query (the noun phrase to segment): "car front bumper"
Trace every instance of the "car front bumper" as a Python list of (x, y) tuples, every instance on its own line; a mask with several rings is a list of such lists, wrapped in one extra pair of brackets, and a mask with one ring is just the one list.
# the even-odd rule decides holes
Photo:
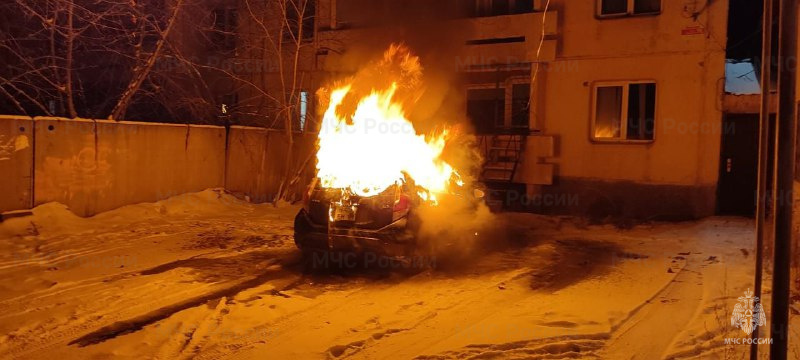
[(407, 218), (402, 218), (380, 229), (371, 230), (349, 227), (350, 228), (332, 227), (313, 223), (305, 210), (301, 210), (295, 218), (294, 231), (295, 242), (298, 248), (304, 251), (323, 251), (357, 253), (363, 253), (368, 252), (384, 256), (395, 257), (409, 256), (413, 253), (415, 244), (413, 235), (407, 229)]

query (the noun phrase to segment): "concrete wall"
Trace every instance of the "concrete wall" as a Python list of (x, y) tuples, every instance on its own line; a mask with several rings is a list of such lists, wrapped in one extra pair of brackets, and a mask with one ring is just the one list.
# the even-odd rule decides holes
[[(247, 196), (254, 202), (274, 201), (287, 168), (288, 138), (285, 132), (256, 128), (235, 126), (230, 129), (227, 148), (225, 127), (81, 119), (0, 117), (0, 212), (23, 209), (50, 202), (64, 203), (79, 216), (89, 216), (126, 205), (159, 200), (184, 193), (222, 187)], [(314, 175), (315, 135), (295, 133), (293, 137), (291, 165), (291, 176), (299, 179), (288, 186), (289, 197), (297, 200)]]
[[(722, 112), (715, 106), (719, 98), (715, 91), (716, 75), (699, 64), (707, 57), (703, 54), (669, 55), (659, 59), (618, 58), (612, 59), (582, 60), (577, 71), (548, 74), (544, 132), (559, 136), (558, 176), (581, 177), (636, 181), (648, 183), (692, 185), (716, 184), (721, 132), (699, 130), (721, 128)], [(656, 105), (655, 140), (647, 143), (601, 143), (590, 140), (592, 83), (599, 80), (654, 80), (657, 86)]]
[(150, 123), (58, 119), (54, 118), (36, 118), (36, 141), (34, 161), (34, 179), (35, 205), (56, 201), (68, 205), (71, 210), (80, 216), (88, 216), (129, 204), (154, 201), (174, 195), (224, 186), (225, 129), (220, 127)]
[[(285, 132), (260, 128), (233, 126), (230, 130), (227, 156), (228, 162), (226, 177), (226, 189), (249, 196), (252, 202), (260, 202), (273, 201), (278, 192), (286, 170), (286, 161), (288, 146), (288, 138)], [(293, 137), (292, 168), (293, 177), (302, 166), (299, 180), (288, 190), (298, 198), (301, 191), (310, 182), (313, 175), (314, 159), (309, 157), (315, 149), (316, 135), (296, 133)]]
[[(573, 1), (559, 0), (551, 6), (559, 15), (559, 32), (562, 42), (556, 58), (541, 74), (544, 91), (532, 113), (531, 127), (556, 137), (556, 157), (548, 161), (555, 165), (556, 180), (552, 186), (545, 186), (534, 190), (546, 194), (577, 194), (580, 201), (573, 209), (550, 209), (556, 212), (589, 213), (646, 217), (700, 217), (714, 214), (722, 122), (722, 95), (728, 3), (724, 1), (712, 2), (695, 20), (684, 15), (684, 2), (662, 1), (662, 14), (608, 19), (595, 18), (595, 1)], [(593, 84), (597, 82), (655, 80), (656, 88), (655, 141), (640, 143), (599, 143), (591, 140), (592, 98)]]
[(12, 210), (27, 209), (31, 207), (32, 201), (33, 179), (33, 119), (25, 117), (0, 116), (0, 212)]
[(232, 191), (246, 194), (255, 202), (268, 201), (267, 194), (267, 185), (263, 175), (266, 166), (268, 162), (264, 156), (266, 150), (269, 134), (267, 129), (236, 126), (232, 126), (229, 131), (228, 142), (226, 178), (226, 187)]
[[(720, 125), (722, 120), (721, 105), (727, 8), (727, 2), (715, 2), (695, 21), (682, 15), (684, 3), (665, 1), (660, 15), (598, 20), (594, 15), (595, 7), (594, 1), (575, 2), (562, 0), (555, 7), (561, 8), (563, 47), (551, 67), (558, 68), (561, 62), (571, 63), (561, 71), (546, 72), (546, 91), (544, 105), (544, 132), (559, 135), (559, 176), (596, 178), (679, 185), (710, 185), (716, 183), (721, 133), (692, 131), (691, 127), (707, 124), (706, 128)], [(657, 85), (655, 142), (643, 144), (615, 144), (595, 143), (590, 140), (592, 87), (595, 81), (654, 80)], [(705, 26), (705, 34), (683, 35), (682, 30), (700, 25)]]
[[(321, 69), (331, 73), (357, 71), (363, 64), (363, 59), (372, 58), (387, 48), (391, 43), (404, 42), (424, 58), (430, 52), (436, 54), (436, 50), (452, 59), (446, 60), (432, 56), (433, 60), (443, 61), (457, 71), (463, 71), (470, 67), (510, 63), (524, 63), (534, 61), (538, 56), (541, 61), (550, 61), (555, 57), (558, 41), (552, 38), (556, 32), (559, 17), (552, 10), (545, 16), (543, 12), (490, 17), (456, 19), (443, 21), (434, 25), (407, 27), (395, 26), (378, 28), (361, 28), (319, 31), (318, 36), (319, 47), (333, 50), (322, 56), (318, 56)], [(517, 42), (468, 45), (467, 42), (481, 41), (518, 37), (525, 40)], [(542, 48), (538, 49), (543, 31), (546, 39), (541, 42)], [(327, 22), (326, 18), (319, 18), (318, 21)], [(429, 36), (419, 36), (427, 31)], [(546, 16), (545, 27), (541, 24)], [(321, 6), (325, 6), (326, 1), (321, 1)]]

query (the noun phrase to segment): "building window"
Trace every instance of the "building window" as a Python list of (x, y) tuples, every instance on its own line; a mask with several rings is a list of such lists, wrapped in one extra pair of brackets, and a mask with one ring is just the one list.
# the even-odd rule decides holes
[(474, 88), (467, 90), (467, 114), (475, 126), (476, 133), (491, 133), (495, 128), (503, 126), (505, 115), (505, 88)]
[(303, 132), (306, 130), (306, 126), (308, 117), (309, 101), (309, 93), (306, 91), (301, 91), (299, 98), (299, 131)]
[(470, 15), (473, 17), (481, 17), (496, 16), (527, 13), (533, 12), (534, 8), (533, 0), (469, 0), (470, 10)]
[(511, 78), (507, 81), (500, 84), (473, 85), (467, 89), (467, 114), (475, 127), (476, 132), (480, 134), (493, 133), (501, 130), (520, 129), (528, 129), (530, 120), (530, 86), (529, 79)]
[(525, 128), (529, 127), (530, 119), (530, 94), (531, 88), (529, 83), (520, 83), (518, 84), (512, 84), (511, 95), (511, 126), (517, 128)]
[(607, 83), (599, 84), (594, 87), (592, 128), (592, 139), (599, 141), (654, 141), (656, 98), (656, 84), (652, 82), (627, 82), (625, 83)]
[(230, 52), (235, 50), (236, 46), (236, 32), (238, 24), (238, 13), (236, 9), (226, 8), (221, 9), (217, 9), (213, 11), (214, 17), (214, 21), (213, 32), (211, 37), (214, 45), (219, 51)]
[(657, 14), (661, 12), (661, 0), (598, 0), (597, 11), (597, 15), (601, 17), (611, 17), (631, 15), (638, 15)]
[(295, 42), (313, 40), (315, 27), (315, 0), (287, 0), (285, 4), (286, 8), (286, 22), (288, 26), (288, 31), (284, 35), (284, 40)]

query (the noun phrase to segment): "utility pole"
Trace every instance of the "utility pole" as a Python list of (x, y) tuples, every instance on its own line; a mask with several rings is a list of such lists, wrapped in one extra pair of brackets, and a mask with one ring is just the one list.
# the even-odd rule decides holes
[(795, 156), (797, 123), (796, 118), (797, 100), (796, 96), (797, 16), (798, 7), (797, 0), (780, 0), (779, 14), (780, 18), (778, 82), (778, 91), (779, 97), (777, 123), (776, 167), (775, 234), (772, 305), (771, 316), (773, 342), (770, 348), (771, 359), (787, 360), (789, 330), (788, 326), (790, 287), (790, 272), (792, 233), (792, 193), (795, 171)]
[[(773, 0), (764, 0), (763, 8), (762, 33), (761, 82), (761, 97), (759, 127), (758, 170), (757, 189), (756, 197), (757, 201), (756, 222), (756, 256), (754, 293), (761, 300), (762, 283), (764, 238), (766, 233), (767, 175), (769, 156), (769, 136), (771, 108), (770, 103), (772, 54)], [(757, 341), (753, 341), (750, 350), (750, 360), (757, 360), (758, 354), (758, 346)], [(756, 340), (759, 335), (758, 327), (755, 327), (751, 337)]]

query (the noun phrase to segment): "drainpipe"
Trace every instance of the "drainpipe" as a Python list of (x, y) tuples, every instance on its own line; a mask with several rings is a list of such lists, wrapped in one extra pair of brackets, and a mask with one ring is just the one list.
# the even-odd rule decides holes
[[(770, 100), (772, 51), (773, 0), (764, 0), (763, 13), (761, 71), (761, 97), (759, 127), (758, 165), (756, 227), (756, 257), (754, 288), (754, 295), (761, 299), (764, 237), (766, 232), (765, 222), (767, 199), (767, 173), (769, 157), (769, 143), (770, 113), (771, 109), (769, 105)], [(758, 343), (754, 340), (750, 349), (750, 360), (758, 360)], [(758, 326), (752, 333), (752, 339), (757, 339), (759, 335)]]
[[(792, 233), (792, 192), (795, 173), (795, 146), (797, 125), (796, 112), (797, 101), (796, 92), (797, 20), (798, 5), (796, 0), (780, 0), (779, 66), (778, 85), (779, 96), (777, 124), (776, 165), (776, 189), (777, 193), (775, 219), (775, 250), (773, 276), (772, 310), (772, 330), (773, 342), (770, 348), (771, 359), (787, 359), (789, 330), (788, 326), (790, 286), (790, 272)], [(789, 60), (795, 60), (793, 66), (789, 65)]]

